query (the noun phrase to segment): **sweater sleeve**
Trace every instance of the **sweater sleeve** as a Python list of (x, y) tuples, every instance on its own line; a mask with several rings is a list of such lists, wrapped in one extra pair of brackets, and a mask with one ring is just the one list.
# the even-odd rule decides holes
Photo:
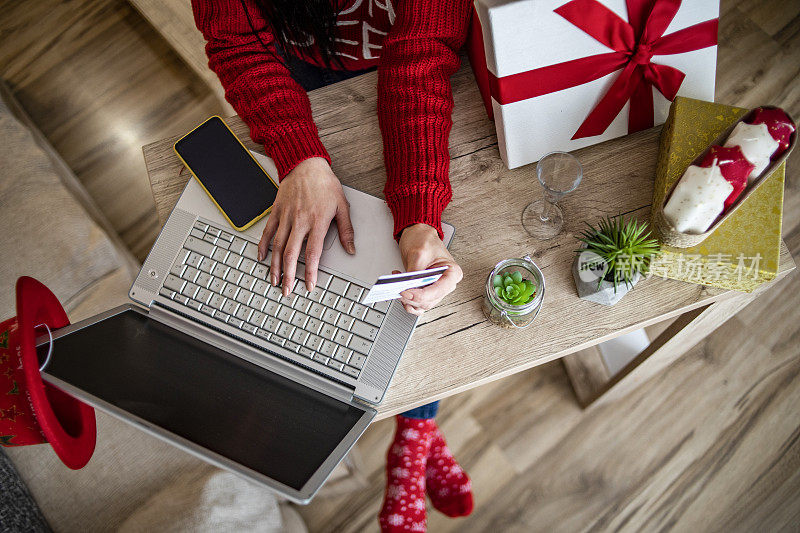
[(267, 23), (251, 0), (191, 0), (196, 24), (207, 42), (206, 49), (210, 67), (218, 76), (225, 90), (226, 98), (249, 127), (252, 140), (265, 146), (267, 154), (274, 160), (281, 179), (303, 160), (312, 157), (323, 157), (330, 162), (330, 158), (319, 138), (317, 128), (313, 121), (308, 97), (302, 87), (294, 81), (274, 45), (274, 38)]
[(384, 155), (387, 177), (384, 193), (394, 218), (396, 239), (404, 228), (415, 223), (426, 223), (437, 229), (441, 238), (441, 214), (451, 198), (448, 140), (451, 127), (453, 102), (450, 79), (460, 64), (458, 52), (465, 41), (469, 25), (472, 3), (468, 0), (406, 0), (396, 3), (396, 20), (385, 39), (378, 69), (378, 111), (384, 146)]

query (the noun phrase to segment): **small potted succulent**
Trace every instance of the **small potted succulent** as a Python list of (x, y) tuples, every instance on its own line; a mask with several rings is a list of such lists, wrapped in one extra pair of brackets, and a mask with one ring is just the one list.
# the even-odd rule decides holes
[(613, 217), (608, 217), (598, 223), (597, 227), (589, 225), (588, 229), (583, 231), (579, 239), (583, 245), (576, 252), (576, 256), (573, 266), (573, 275), (580, 298), (605, 305), (614, 305), (648, 272), (652, 258), (661, 250), (656, 239), (652, 238), (647, 223), (640, 223), (632, 219), (625, 221), (623, 216)]
[(483, 303), (483, 311), (490, 322), (506, 328), (524, 328), (531, 324), (537, 315), (542, 303), (545, 287), (542, 273), (529, 256), (518, 259), (507, 259), (498, 263), (490, 273), (487, 279)]

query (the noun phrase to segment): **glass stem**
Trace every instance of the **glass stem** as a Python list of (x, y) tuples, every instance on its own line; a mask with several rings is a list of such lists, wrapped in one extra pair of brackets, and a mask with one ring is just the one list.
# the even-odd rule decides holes
[(551, 217), (554, 211), (554, 207), (556, 204), (556, 199), (549, 194), (545, 194), (544, 198), (545, 200), (544, 207), (540, 216), (541, 222), (547, 222)]

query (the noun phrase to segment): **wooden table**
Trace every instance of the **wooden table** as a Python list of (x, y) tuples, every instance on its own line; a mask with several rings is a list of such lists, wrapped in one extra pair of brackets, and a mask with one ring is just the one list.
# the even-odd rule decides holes
[[(585, 171), (582, 185), (562, 202), (567, 223), (561, 236), (546, 242), (529, 237), (521, 225), (521, 213), (528, 202), (543, 195), (535, 176), (535, 164), (508, 171), (499, 159), (494, 124), (488, 120), (471, 73), (466, 63), (452, 78), (455, 106), (450, 144), (453, 199), (443, 218), (457, 228), (451, 251), (464, 270), (464, 278), (454, 293), (421, 318), (384, 401), (378, 408), (380, 419), (437, 400), (562, 357), (580, 402), (585, 405), (627, 393), (680, 356), (776, 281), (772, 281), (750, 295), (655, 277), (642, 282), (612, 308), (578, 299), (571, 272), (577, 235), (585, 222), (623, 213), (647, 221), (651, 202), (660, 127), (576, 151)], [(343, 183), (379, 197), (385, 182), (381, 136), (375, 111), (377, 74), (371, 73), (311, 92), (309, 96), (322, 140), (333, 158), (333, 169)], [(542, 311), (532, 326), (522, 331), (503, 329), (486, 322), (480, 307), (487, 274), (500, 259), (531, 255), (543, 271), (547, 285)], [(171, 147), (178, 135), (143, 147), (146, 166), (162, 225), (180, 196), (188, 177)], [(668, 325), (649, 347), (616, 376), (611, 377), (593, 346), (632, 330), (660, 323)], [(237, 116), (227, 122), (249, 148), (259, 149), (249, 138), (248, 128)], [(777, 280), (794, 268), (794, 261), (783, 243)]]

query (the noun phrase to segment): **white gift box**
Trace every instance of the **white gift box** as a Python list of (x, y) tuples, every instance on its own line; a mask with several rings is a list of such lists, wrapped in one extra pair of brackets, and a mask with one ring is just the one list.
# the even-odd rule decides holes
[[(490, 92), (501, 157), (509, 169), (539, 160), (544, 155), (553, 151), (570, 151), (630, 133), (628, 121), (631, 103), (627, 101), (605, 130), (597, 135), (573, 139), (580, 126), (607, 93), (624, 69), (624, 64), (619, 69), (596, 79), (543, 94), (506, 103), (500, 102), (508, 99), (491, 83), (480, 88)], [(474, 0), (482, 31), (488, 75), (503, 83), (516, 79), (507, 77), (548, 67), (583, 58), (615, 51), (553, 10), (572, 2), (565, 0)], [(656, 65), (665, 65), (681, 71), (686, 76), (679, 84), (678, 95), (709, 101), (714, 99), (717, 48), (715, 44), (683, 53), (652, 55), (650, 62)], [(662, 34), (665, 39), (671, 33), (708, 21), (714, 21), (719, 17), (719, 3), (714, 0), (684, 0)], [(580, 7), (586, 7), (587, 3), (602, 4), (624, 21), (628, 21), (628, 3), (651, 6), (660, 1), (654, 0), (579, 0)], [(670, 103), (656, 88), (652, 87), (652, 125), (662, 124), (666, 120)], [(539, 84), (517, 76), (516, 94), (525, 93), (529, 88), (535, 93)], [(590, 24), (597, 21), (594, 11), (585, 15)], [(473, 64), (478, 79), (481, 66)], [(712, 42), (716, 43), (716, 25), (715, 21)], [(550, 78), (549, 70), (541, 75)]]

